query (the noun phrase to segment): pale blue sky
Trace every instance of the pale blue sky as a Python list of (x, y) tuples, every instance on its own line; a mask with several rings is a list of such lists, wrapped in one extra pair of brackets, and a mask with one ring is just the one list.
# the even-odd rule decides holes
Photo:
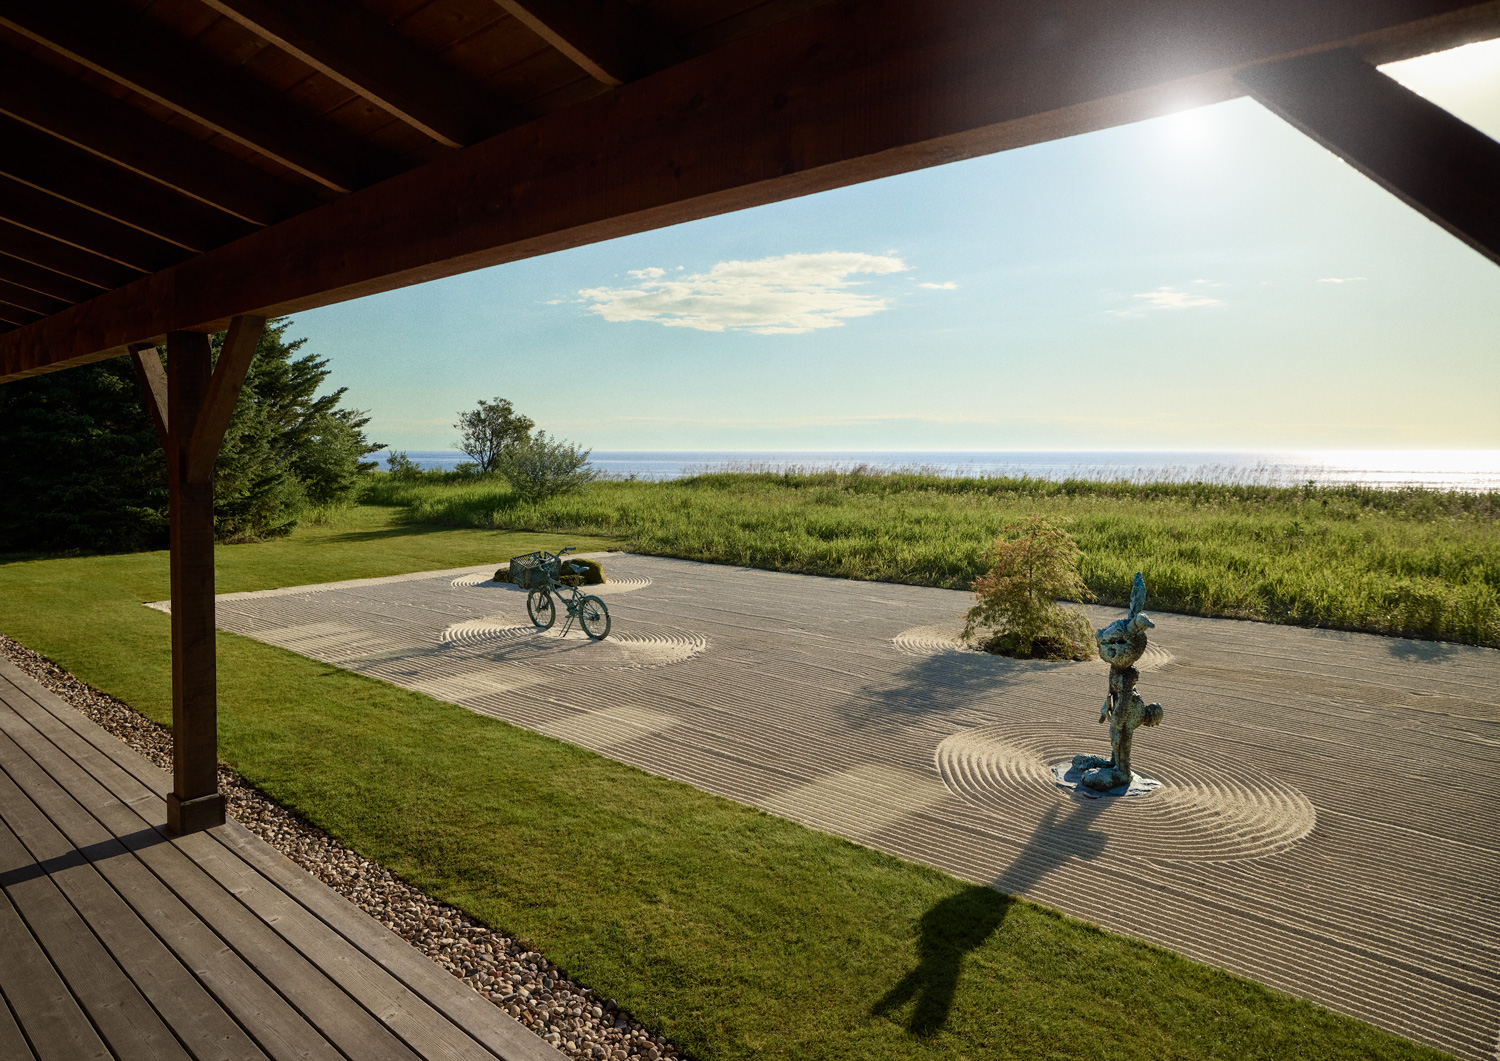
[[(502, 266), (297, 315), (290, 335), (307, 335), (355, 406), (372, 410), (371, 437), (408, 450), (451, 448), (454, 416), (480, 398), (506, 396), (545, 429), (596, 449), (842, 450), (1500, 448), (1500, 270), (1249, 100), (1240, 101), (946, 166)], [(1500, 41), (1387, 69), (1490, 135), (1500, 138)]]

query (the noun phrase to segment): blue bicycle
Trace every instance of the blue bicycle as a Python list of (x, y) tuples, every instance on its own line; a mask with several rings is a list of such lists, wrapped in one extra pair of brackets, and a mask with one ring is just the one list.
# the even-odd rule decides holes
[(568, 547), (555, 554), (539, 551), (512, 558), (510, 563), (511, 581), (519, 587), (528, 589), (527, 609), (530, 619), (541, 630), (550, 629), (555, 623), (560, 602), (566, 610), (568, 617), (564, 634), (576, 617), (582, 630), (590, 639), (601, 640), (607, 636), (612, 625), (607, 607), (599, 597), (582, 593), (578, 588), (588, 569), (581, 564), (565, 563), (561, 555), (574, 551), (576, 547)]

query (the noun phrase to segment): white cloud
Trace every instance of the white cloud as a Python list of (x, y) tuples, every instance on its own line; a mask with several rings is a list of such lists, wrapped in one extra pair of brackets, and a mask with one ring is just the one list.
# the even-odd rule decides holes
[(1367, 278), (1360, 276), (1355, 277), (1345, 277), (1341, 278), (1337, 277), (1323, 278), (1319, 279), (1315, 282), (1322, 283), (1340, 284), (1365, 280)]
[(610, 322), (653, 321), (667, 326), (719, 332), (729, 330), (748, 331), (759, 334), (798, 334), (842, 325), (847, 319), (871, 315), (889, 307), (885, 298), (851, 290), (863, 283), (849, 278), (858, 274), (880, 275), (906, 271), (908, 267), (899, 257), (850, 252), (822, 252), (718, 263), (706, 272), (666, 278), (666, 270), (653, 267), (630, 271), (628, 275), (641, 282), (631, 287), (603, 287), (580, 290), (582, 298), (593, 303), (591, 310)]
[(1133, 298), (1145, 301), (1145, 309), (1175, 310), (1198, 307), (1222, 305), (1221, 300), (1204, 295), (1186, 292), (1165, 286), (1153, 291), (1134, 295)]
[(955, 282), (950, 281), (942, 283), (921, 282), (916, 285), (922, 288), (934, 290), (955, 290), (958, 286)]

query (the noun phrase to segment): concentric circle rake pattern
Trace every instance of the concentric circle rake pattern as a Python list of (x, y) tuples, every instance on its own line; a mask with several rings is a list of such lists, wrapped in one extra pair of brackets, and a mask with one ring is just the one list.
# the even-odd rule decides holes
[(607, 594), (627, 592), (644, 588), (652, 584), (652, 580), (648, 577), (642, 576), (625, 576), (621, 577), (608, 577), (604, 583), (585, 587), (582, 591), (595, 594)]
[[(561, 612), (556, 623), (550, 630), (540, 631), (534, 625), (503, 618), (476, 619), (454, 624), (442, 632), (441, 641), (470, 648), (524, 642), (544, 653), (548, 662), (567, 667), (599, 665), (632, 668), (656, 667), (683, 662), (703, 653), (709, 644), (702, 636), (672, 631), (656, 634), (612, 633), (602, 641), (593, 641), (584, 634), (576, 621), (563, 632), (568, 620)], [(596, 649), (581, 656), (573, 656), (567, 649), (589, 647)]]
[[(1109, 800), (1097, 823), (1114, 851), (1162, 861), (1230, 861), (1263, 858), (1285, 849), (1310, 834), (1317, 820), (1314, 806), (1297, 788), (1269, 776), (1252, 774), (1211, 753), (1195, 758), (1138, 745), (1135, 756), (1146, 761), (1140, 766), (1163, 786), (1146, 796)], [(1100, 752), (1108, 748), (1080, 748), (1077, 741), (1048, 726), (1019, 724), (982, 726), (949, 736), (936, 750), (936, 764), (947, 786), (956, 794), (981, 806), (1041, 816), (1061, 799), (1081, 798), (1057, 786), (1050, 768), (1080, 752)]]
[[(938, 625), (912, 627), (892, 637), (892, 642), (898, 650), (908, 655), (929, 656), (951, 653), (983, 653), (968, 646), (961, 639), (961, 628)], [(1172, 654), (1159, 646), (1151, 644), (1136, 665), (1138, 671), (1155, 671), (1175, 661)]]
[(960, 640), (960, 630), (937, 625), (912, 627), (892, 637), (892, 642), (898, 650), (908, 655), (925, 656), (973, 651)]
[(509, 584), (495, 583), (491, 573), (476, 572), (459, 576), (453, 579), (450, 584), (455, 588), (463, 588), (479, 586), (496, 587)]

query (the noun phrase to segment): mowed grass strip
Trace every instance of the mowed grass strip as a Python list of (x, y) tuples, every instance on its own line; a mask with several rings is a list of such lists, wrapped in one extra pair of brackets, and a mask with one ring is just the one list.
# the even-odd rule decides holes
[(378, 476), (367, 499), (404, 507), (410, 520), (420, 523), (504, 529), (570, 531), (618, 537), (638, 552), (831, 576), (966, 589), (985, 568), (988, 548), (1006, 523), (1038, 512), (1057, 517), (1083, 550), (1083, 580), (1102, 603), (1127, 604), (1134, 572), (1145, 572), (1152, 610), (1259, 620), (1500, 647), (1500, 494), (1340, 487), (1293, 488), (1195, 483), (1111, 483), (1014, 479), (955, 479), (908, 473), (717, 473), (670, 482), (604, 482), (582, 493), (535, 504), (520, 503), (501, 480), (438, 475), (404, 481)]
[[(365, 855), (502, 931), (514, 934), (702, 1059), (885, 1059), (1347, 1058), (1431, 1059), (1443, 1055), (1309, 1003), (1041, 908), (645, 773), (575, 747), (241, 637), (219, 635), (222, 755), (246, 778)], [(0, 564), (0, 629), (161, 722), (170, 720), (169, 619), (140, 603), (168, 596), (166, 555), (36, 559)], [(220, 592), (492, 562), (536, 547), (602, 547), (607, 540), (397, 527), (368, 511), (351, 516), (357, 527), (304, 529), (286, 541), (218, 549)]]

